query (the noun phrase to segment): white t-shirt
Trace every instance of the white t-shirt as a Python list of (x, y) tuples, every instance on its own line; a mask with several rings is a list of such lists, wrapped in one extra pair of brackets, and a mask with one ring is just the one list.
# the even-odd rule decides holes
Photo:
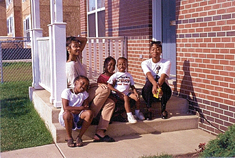
[[(79, 107), (82, 106), (82, 105), (84, 101), (84, 100), (88, 98), (89, 94), (85, 91), (81, 93), (76, 94), (72, 92), (71, 92), (69, 88), (68, 88), (64, 90), (63, 91), (61, 95), (61, 98), (68, 100), (69, 100), (69, 106), (75, 107)], [(59, 115), (63, 115), (64, 110), (62, 105)]]
[(171, 62), (168, 60), (164, 59), (160, 59), (160, 61), (156, 63), (153, 62), (151, 57), (151, 59), (146, 60), (141, 63), (141, 66), (143, 71), (146, 76), (147, 72), (151, 72), (152, 76), (155, 78), (156, 78), (157, 74), (160, 78), (161, 74), (166, 74), (169, 78), (170, 74)]
[(130, 73), (126, 72), (117, 72), (115, 73), (111, 76), (107, 82), (107, 83), (112, 84), (115, 82), (117, 83), (115, 85), (114, 88), (121, 92), (123, 92), (126, 96), (130, 91), (130, 86), (133, 85), (134, 85), (134, 81), (133, 78)]
[(79, 75), (81, 75), (86, 76), (87, 74), (86, 75), (86, 70), (80, 61), (81, 60), (77, 60), (76, 62), (74, 61), (66, 62), (66, 71), (67, 83), (69, 87), (74, 87), (74, 84), (73, 83), (75, 78)]

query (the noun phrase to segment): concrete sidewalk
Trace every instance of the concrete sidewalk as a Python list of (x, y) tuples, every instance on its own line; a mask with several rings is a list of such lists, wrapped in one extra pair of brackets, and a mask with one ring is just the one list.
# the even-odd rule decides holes
[(176, 155), (191, 153), (195, 152), (198, 147), (199, 143), (207, 143), (208, 141), (216, 138), (217, 137), (201, 130), (197, 129), (192, 129), (190, 130), (184, 130), (171, 132), (136, 135), (124, 136), (115, 138), (116, 142), (110, 143), (102, 142), (96, 143), (91, 140), (85, 141), (83, 147), (68, 148), (66, 143), (61, 143), (53, 144), (31, 148), (17, 150), (6, 152), (1, 153), (1, 158), (13, 158), (11, 157), (20, 158), (58, 158), (62, 157), (71, 158), (77, 157), (82, 158), (101, 158), (105, 157), (110, 158), (137, 158), (142, 156), (159, 155), (163, 154)]

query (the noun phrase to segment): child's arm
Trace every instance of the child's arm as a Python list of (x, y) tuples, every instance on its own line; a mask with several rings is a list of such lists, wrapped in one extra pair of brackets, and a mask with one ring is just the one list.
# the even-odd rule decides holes
[(82, 52), (87, 42), (87, 38), (85, 37), (77, 37), (80, 42), (81, 42), (81, 45), (80, 48)]
[(85, 99), (82, 106), (85, 108), (82, 110), (89, 110), (90, 109), (89, 104), (88, 98), (86, 99)]
[(114, 88), (113, 84), (109, 84), (108, 82), (108, 88), (111, 90), (116, 92), (116, 93), (120, 92)]
[(62, 98), (62, 103), (64, 111), (69, 111), (75, 114), (79, 114), (81, 111), (86, 109), (86, 108), (82, 106), (78, 107), (75, 107), (69, 106), (69, 100)]
[(152, 89), (152, 93), (154, 94), (158, 93), (157, 92), (158, 87), (160, 87), (159, 83), (157, 83), (151, 73), (152, 72), (147, 72), (146, 75), (148, 79), (152, 84), (153, 85)]
[(108, 82), (108, 87), (110, 90), (115, 91), (118, 96), (123, 99), (124, 98), (124, 94), (116, 89), (114, 88), (113, 84), (109, 84)]

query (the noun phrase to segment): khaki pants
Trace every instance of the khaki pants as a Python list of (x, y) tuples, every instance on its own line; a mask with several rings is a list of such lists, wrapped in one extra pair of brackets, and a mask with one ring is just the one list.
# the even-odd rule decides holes
[(89, 102), (91, 102), (91, 103), (90, 107), (94, 114), (94, 117), (96, 117), (98, 113), (99, 113), (101, 109), (101, 115), (98, 126), (97, 125), (97, 130), (103, 129), (101, 130), (107, 130), (108, 126), (114, 110), (115, 106), (115, 104), (113, 100), (108, 98), (108, 97), (110, 93), (110, 88), (104, 89), (97, 85), (92, 85), (92, 87), (88, 89), (89, 97)]

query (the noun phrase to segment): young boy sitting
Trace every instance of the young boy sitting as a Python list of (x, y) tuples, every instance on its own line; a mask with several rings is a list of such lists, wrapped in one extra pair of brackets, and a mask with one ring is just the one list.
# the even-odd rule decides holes
[[(135, 100), (136, 102), (136, 106), (135, 115), (139, 120), (143, 120), (145, 119), (143, 115), (140, 111), (140, 103), (139, 96), (134, 85), (133, 77), (132, 77), (130, 73), (126, 72), (127, 64), (127, 59), (123, 57), (119, 57), (121, 58), (118, 58), (117, 63), (118, 72), (114, 73), (109, 79), (107, 82), (108, 83), (108, 87), (112, 90), (119, 99), (124, 100), (124, 106), (127, 114), (127, 118), (129, 123), (136, 123), (137, 121), (132, 114), (130, 106), (130, 98)], [(133, 92), (130, 91), (130, 87), (132, 88)]]

